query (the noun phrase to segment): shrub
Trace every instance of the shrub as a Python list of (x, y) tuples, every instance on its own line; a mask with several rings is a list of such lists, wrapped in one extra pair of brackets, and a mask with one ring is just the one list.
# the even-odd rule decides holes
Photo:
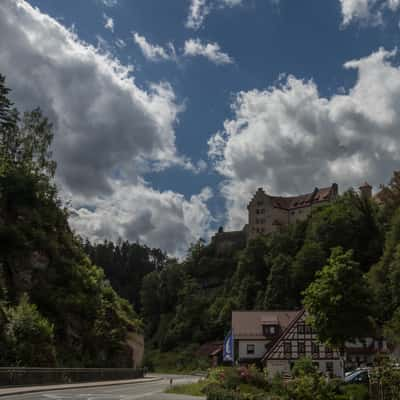
[(7, 357), (9, 362), (13, 365), (24, 366), (47, 367), (55, 366), (56, 359), (55, 355), (54, 336), (54, 329), (52, 324), (40, 314), (35, 305), (29, 303), (28, 297), (25, 294), (17, 306), (7, 311), (7, 321), (5, 327), (5, 340), (8, 351)]
[(355, 384), (353, 385), (344, 385), (341, 390), (343, 393), (343, 400), (368, 400), (369, 398), (369, 392), (367, 387), (363, 385)]

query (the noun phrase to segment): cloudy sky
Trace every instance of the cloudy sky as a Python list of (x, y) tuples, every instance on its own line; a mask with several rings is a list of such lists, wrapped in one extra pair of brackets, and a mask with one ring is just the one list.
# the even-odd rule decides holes
[(399, 169), (400, 149), (400, 74), (398, 46), (400, 35), (400, 0), (81, 0), (0, 0), (0, 70), (13, 90), (12, 98), (20, 109), (42, 108), (55, 126), (54, 154), (58, 164), (57, 180), (62, 198), (71, 206), (71, 225), (77, 232), (94, 240), (123, 238), (159, 247), (175, 255), (183, 255), (189, 244), (201, 237), (207, 240), (219, 225), (234, 229), (242, 227), (246, 219), (246, 204), (256, 188), (262, 186), (271, 194), (295, 194), (337, 182), (342, 191), (366, 180), (375, 186), (388, 181), (392, 170)]

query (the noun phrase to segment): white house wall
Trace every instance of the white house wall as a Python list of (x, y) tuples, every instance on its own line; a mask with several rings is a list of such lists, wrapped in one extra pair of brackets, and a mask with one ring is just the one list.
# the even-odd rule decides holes
[[(260, 341), (262, 340), (255, 341), (247, 340), (249, 341), (241, 340), (240, 339), (238, 347), (238, 351), (239, 359), (261, 359), (264, 355), (266, 351), (266, 344), (270, 342), (268, 341)], [(248, 354), (247, 351), (247, 344), (254, 345), (255, 349), (254, 354)]]

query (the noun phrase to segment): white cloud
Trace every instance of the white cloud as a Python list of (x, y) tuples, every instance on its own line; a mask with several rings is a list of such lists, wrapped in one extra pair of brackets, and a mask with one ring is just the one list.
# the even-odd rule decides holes
[(119, 38), (117, 40), (116, 38), (115, 44), (118, 48), (122, 49), (126, 47), (127, 45), (125, 41), (123, 39)]
[(120, 182), (114, 182), (113, 196), (105, 198), (97, 197), (92, 203), (92, 209), (86, 208), (84, 200), (75, 198), (72, 202), (71, 209), (72, 216), (71, 223), (74, 229), (84, 235), (100, 241), (105, 238), (116, 240), (120, 237), (133, 241), (137, 241), (161, 248), (173, 255), (183, 255), (190, 244), (196, 241), (201, 237), (205, 239), (209, 238), (209, 227), (212, 221), (212, 217), (207, 207), (207, 201), (213, 196), (210, 188), (204, 188), (199, 194), (191, 196), (189, 200), (185, 199), (183, 195), (169, 191), (160, 192), (152, 189), (143, 183), (133, 186), (124, 184)]
[(189, 12), (186, 23), (186, 27), (196, 30), (200, 28), (204, 20), (209, 13), (211, 7), (208, 3), (208, 0), (191, 0), (190, 9), (189, 7)]
[(145, 37), (136, 32), (132, 34), (135, 42), (139, 47), (145, 57), (149, 60), (153, 61), (172, 60), (176, 60), (176, 52), (174, 46), (171, 42), (167, 44), (167, 47), (165, 48), (158, 45), (151, 44)]
[(104, 21), (104, 28), (110, 30), (112, 32), (114, 32), (114, 22), (113, 18), (112, 18), (108, 16), (104, 13), (103, 15)]
[[(108, 53), (101, 52), (93, 46), (80, 40), (75, 33), (68, 30), (55, 20), (22, 0), (2, 0), (0, 4), (0, 73), (5, 74), (7, 85), (12, 88), (12, 98), (20, 109), (31, 109), (39, 105), (55, 126), (54, 154), (58, 164), (57, 180), (64, 194), (69, 193), (77, 210), (73, 213), (82, 216), (82, 221), (75, 217), (73, 225), (91, 237), (101, 237), (98, 225), (106, 227), (103, 233), (124, 234), (122, 228), (135, 218), (144, 233), (140, 238), (145, 241), (154, 239), (173, 253), (205, 230), (209, 216), (204, 193), (188, 199), (179, 194), (171, 192), (158, 192), (143, 183), (143, 172), (150, 170), (159, 170), (175, 164), (193, 170), (200, 168), (178, 154), (175, 144), (175, 126), (182, 107), (177, 102), (173, 88), (168, 82), (154, 82), (145, 87), (139, 87), (132, 76), (133, 68), (122, 64)], [(164, 227), (162, 233), (169, 237), (163, 242), (156, 229), (152, 230), (152, 225)], [(93, 211), (84, 212), (83, 204)], [(120, 212), (119, 204), (124, 205)], [(169, 225), (172, 229), (166, 234)], [(146, 216), (140, 218), (139, 212)]]
[(342, 22), (344, 26), (356, 21), (366, 24), (373, 25), (379, 25), (383, 23), (383, 16), (385, 12), (389, 11), (393, 12), (400, 8), (400, 0), (340, 0), (342, 15), (343, 18)]
[(186, 27), (195, 30), (201, 28), (206, 18), (210, 13), (214, 9), (218, 8), (222, 9), (228, 7), (230, 8), (241, 5), (247, 0), (191, 0), (189, 11), (186, 22)]
[(395, 53), (381, 49), (367, 57), (346, 63), (345, 68), (357, 69), (358, 75), (357, 82), (348, 93), (338, 94), (330, 98), (321, 97), (314, 81), (304, 81), (289, 75), (283, 82), (266, 90), (254, 90), (238, 93), (232, 107), (234, 118), (225, 121), (223, 130), (215, 134), (209, 141), (209, 155), (214, 161), (216, 170), (226, 179), (221, 188), (227, 204), (227, 219), (232, 227), (242, 227), (246, 220), (246, 205), (256, 188), (262, 186), (271, 194), (293, 194), (311, 191), (315, 186), (329, 185), (333, 182), (338, 182), (343, 190), (367, 180), (376, 186), (387, 181), (394, 169), (398, 169), (400, 158), (400, 68), (390, 62)]
[(96, 1), (106, 7), (110, 8), (114, 7), (118, 4), (118, 0), (98, 0)]
[(198, 39), (190, 39), (185, 41), (184, 48), (184, 56), (202, 56), (206, 58), (212, 62), (218, 65), (223, 64), (228, 64), (233, 63), (233, 59), (227, 54), (221, 51), (220, 46), (216, 43), (203, 43)]

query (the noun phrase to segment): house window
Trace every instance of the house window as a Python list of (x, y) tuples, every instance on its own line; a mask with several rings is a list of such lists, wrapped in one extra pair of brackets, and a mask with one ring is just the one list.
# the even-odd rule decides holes
[(292, 343), (290, 342), (284, 342), (284, 357), (287, 358), (291, 358), (292, 352)]
[(305, 348), (305, 342), (298, 342), (298, 355), (299, 357), (303, 357), (305, 354), (306, 353)]
[(333, 373), (334, 369), (333, 366), (333, 362), (329, 361), (330, 362), (326, 362), (326, 372), (331, 373)]
[(254, 354), (255, 352), (255, 345), (253, 344), (247, 344), (247, 354)]
[(307, 325), (305, 325), (305, 334), (311, 334), (313, 333), (312, 328), (311, 326)]
[(305, 332), (305, 325), (303, 324), (299, 324), (297, 327), (297, 333), (300, 334), (304, 334)]
[(319, 358), (319, 345), (318, 343), (312, 342), (311, 350), (312, 354), (312, 357), (315, 358)]
[(272, 337), (276, 335), (277, 333), (277, 326), (275, 325), (263, 325), (263, 330), (264, 336), (268, 337)]
[(327, 358), (331, 358), (333, 357), (333, 353), (332, 348), (328, 347), (330, 346), (325, 346), (325, 357)]

